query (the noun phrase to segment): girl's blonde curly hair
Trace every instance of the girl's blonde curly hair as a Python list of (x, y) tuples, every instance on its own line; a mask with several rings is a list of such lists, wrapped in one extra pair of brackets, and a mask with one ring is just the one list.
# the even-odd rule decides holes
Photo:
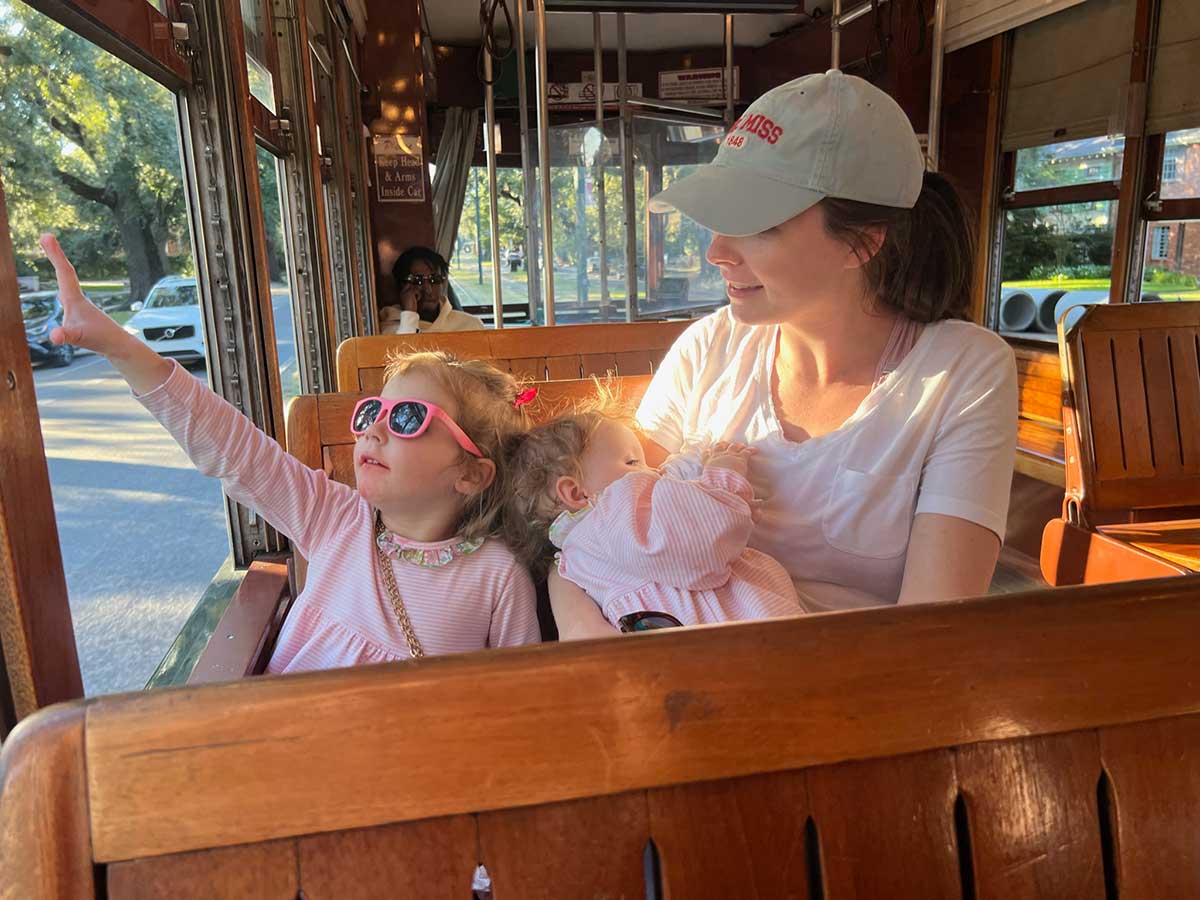
[(595, 379), (596, 397), (574, 404), (568, 411), (512, 438), (509, 443), (502, 535), (506, 543), (537, 579), (545, 577), (556, 550), (549, 541), (549, 526), (565, 508), (557, 497), (557, 481), (562, 476), (581, 477), (580, 460), (597, 428), (603, 421), (614, 420), (636, 428), (632, 407), (619, 396), (609, 383)]
[[(465, 540), (481, 540), (500, 533), (505, 487), (508, 482), (506, 444), (528, 427), (524, 411), (514, 405), (522, 385), (512, 376), (483, 361), (462, 359), (444, 351), (400, 352), (388, 358), (384, 372), (385, 383), (395, 377), (419, 371), (437, 379), (451, 395), (457, 406), (455, 420), (477, 446), (485, 458), (493, 461), (496, 467), (495, 477), (488, 487), (474, 496), (466, 498), (456, 530)], [(475, 458), (460, 448), (464, 463), (472, 463)]]

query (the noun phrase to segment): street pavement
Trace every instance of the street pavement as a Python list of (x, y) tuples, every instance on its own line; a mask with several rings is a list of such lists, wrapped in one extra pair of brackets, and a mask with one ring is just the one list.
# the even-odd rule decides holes
[[(69, 597), (86, 694), (91, 695), (143, 688), (204, 590), (230, 552), (220, 483), (198, 474), (170, 436), (132, 396), (125, 382), (104, 358), (81, 354), (68, 369), (36, 368), (34, 378)], [(194, 376), (205, 378), (202, 367)]]

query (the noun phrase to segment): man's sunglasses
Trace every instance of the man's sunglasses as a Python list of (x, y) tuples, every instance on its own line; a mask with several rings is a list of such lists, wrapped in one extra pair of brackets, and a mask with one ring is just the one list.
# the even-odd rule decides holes
[(674, 627), (682, 627), (681, 621), (668, 613), (657, 611), (639, 611), (627, 614), (619, 618), (618, 623), (619, 630), (624, 633), (639, 632)]
[(440, 285), (446, 281), (447, 276), (439, 273), (434, 273), (429, 275), (413, 274), (409, 274), (405, 279), (405, 283), (418, 287), (420, 287), (427, 283), (431, 285)]
[(432, 419), (440, 419), (445, 424), (461, 448), (479, 459), (484, 456), (477, 446), (451, 417), (437, 405), (423, 400), (409, 399), (390, 400), (379, 397), (369, 397), (359, 401), (352, 414), (351, 431), (356, 435), (362, 435), (382, 416), (386, 416), (386, 423), (391, 434), (402, 439), (418, 438), (427, 430)]

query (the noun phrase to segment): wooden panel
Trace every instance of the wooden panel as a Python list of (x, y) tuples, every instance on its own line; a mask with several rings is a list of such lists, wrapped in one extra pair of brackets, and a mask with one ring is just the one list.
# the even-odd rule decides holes
[(650, 634), (628, 638), (515, 648), (387, 665), (97, 699), (89, 708), (87, 739), (90, 806), (97, 859), (104, 861), (654, 787), (785, 770), (845, 760), (1077, 729), (1200, 711), (1192, 679), (1195, 646), (1180, 636), (1200, 633), (1199, 575), (1158, 581), (1040, 592)]
[(1124, 333), (1112, 337), (1113, 355), (1117, 378), (1121, 433), (1124, 450), (1126, 475), (1134, 477), (1153, 477), (1156, 473), (1153, 449), (1151, 445), (1146, 392), (1142, 366), (1141, 334)]
[(535, 381), (542, 381), (546, 379), (546, 357), (530, 357), (528, 358), (515, 358), (509, 360), (509, 371), (518, 378), (525, 378)]
[[(0, 185), (0, 467), (0, 637), (8, 684), (0, 683), (0, 691), (11, 691), (12, 708), (18, 719), (46, 705), (83, 696), (83, 692), (40, 423), (18, 292), (4, 196)], [(0, 716), (0, 736), (11, 724), (5, 715)], [(6, 699), (0, 702), (0, 711), (10, 706)]]
[(808, 772), (810, 801), (819, 839), (826, 898), (833, 900), (845, 898), (887, 898), (891, 900), (960, 900), (961, 894), (954, 821), (955, 785), (954, 760), (950, 750), (817, 768)]
[(569, 900), (573, 898), (641, 898), (645, 896), (643, 856), (649, 834), (645, 793), (639, 792), (479, 814), (478, 821), (482, 858), (492, 880), (494, 896), (499, 900)]
[(1142, 362), (1145, 384), (1145, 394), (1149, 423), (1149, 438), (1153, 456), (1154, 468), (1157, 473), (1182, 474), (1183, 466), (1180, 451), (1180, 424), (1176, 417), (1175, 400), (1168, 331), (1145, 332), (1141, 337)]
[(1126, 542), (1139, 549), (1178, 565), (1194, 571), (1200, 570), (1200, 520), (1188, 519), (1159, 522), (1148, 522), (1100, 526), (1098, 530), (1106, 536)]
[(1124, 477), (1125, 465), (1113, 346), (1110, 335), (1085, 333), (1082, 337), (1089, 425), (1086, 435), (1080, 437), (1089, 441), (1094, 449), (1098, 479), (1108, 479)]
[(381, 367), (372, 367), (358, 370), (357, 377), (358, 386), (353, 390), (360, 390), (365, 393), (372, 394), (377, 394), (381, 392), (384, 384), (384, 369)]
[(122, 862), (110, 865), (107, 870), (108, 900), (296, 900), (298, 890), (296, 849), (293, 841), (276, 841), (265, 843)]
[(616, 355), (612, 353), (581, 354), (582, 377), (616, 375), (618, 374), (618, 364)]
[(1181, 456), (1184, 470), (1189, 473), (1200, 473), (1200, 429), (1195, 424), (1200, 421), (1200, 358), (1198, 351), (1196, 330), (1177, 330), (1170, 335), (1170, 357), (1173, 373), (1174, 395), (1177, 418), (1181, 426)]
[(323, 449), (324, 463), (323, 468), (332, 480), (352, 487), (356, 485), (356, 476), (354, 470), (354, 448), (353, 444), (328, 446)]
[(665, 898), (720, 897), (772, 900), (779, 898), (810, 899), (805, 843), (805, 826), (809, 811), (806, 773), (787, 772), (651, 790), (648, 795), (651, 830), (661, 861)]
[(373, 900), (384, 897), (460, 900), (470, 897), (471, 878), (477, 863), (476, 821), (470, 816), (452, 816), (419, 822), (309, 837), (299, 840), (299, 867), (305, 900)]
[(998, 743), (977, 744), (957, 749), (956, 758), (959, 787), (965, 802), (973, 861), (975, 895), (978, 900), (1106, 900), (1096, 787), (1101, 771), (1097, 733), (1090, 731)]
[(582, 367), (580, 358), (577, 354), (568, 356), (555, 356), (547, 357), (546, 363), (547, 375), (547, 380), (570, 379), (578, 379), (582, 377)]
[(1200, 717), (1189, 717), (1100, 730), (1102, 762), (1111, 780), (1114, 799), (1116, 860), (1120, 900), (1153, 900), (1200, 897)]
[(4, 900), (51, 900), (55, 898), (89, 898), (95, 894), (85, 777), (84, 705), (79, 703), (44, 710), (23, 721), (5, 741), (0, 756), (0, 892)]
[(261, 673), (267, 661), (265, 652), (276, 636), (277, 616), (281, 604), (289, 598), (289, 577), (286, 563), (255, 560), (217, 623), (209, 640), (187, 680), (190, 685), (226, 681)]
[(614, 354), (617, 374), (623, 376), (649, 375), (653, 373), (656, 362), (661, 361), (664, 351), (634, 351), (618, 352)]

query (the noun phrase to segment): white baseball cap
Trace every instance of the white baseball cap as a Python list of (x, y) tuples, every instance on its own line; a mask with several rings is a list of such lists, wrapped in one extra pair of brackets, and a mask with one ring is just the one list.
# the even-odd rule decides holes
[(678, 210), (716, 233), (737, 236), (754, 234), (783, 223), (828, 196), (884, 206), (913, 208), (920, 193), (925, 169), (924, 157), (907, 115), (890, 96), (861, 78), (834, 71), (803, 76), (773, 89), (759, 97), (726, 133), (715, 160), (649, 199), (649, 209), (656, 214)]

